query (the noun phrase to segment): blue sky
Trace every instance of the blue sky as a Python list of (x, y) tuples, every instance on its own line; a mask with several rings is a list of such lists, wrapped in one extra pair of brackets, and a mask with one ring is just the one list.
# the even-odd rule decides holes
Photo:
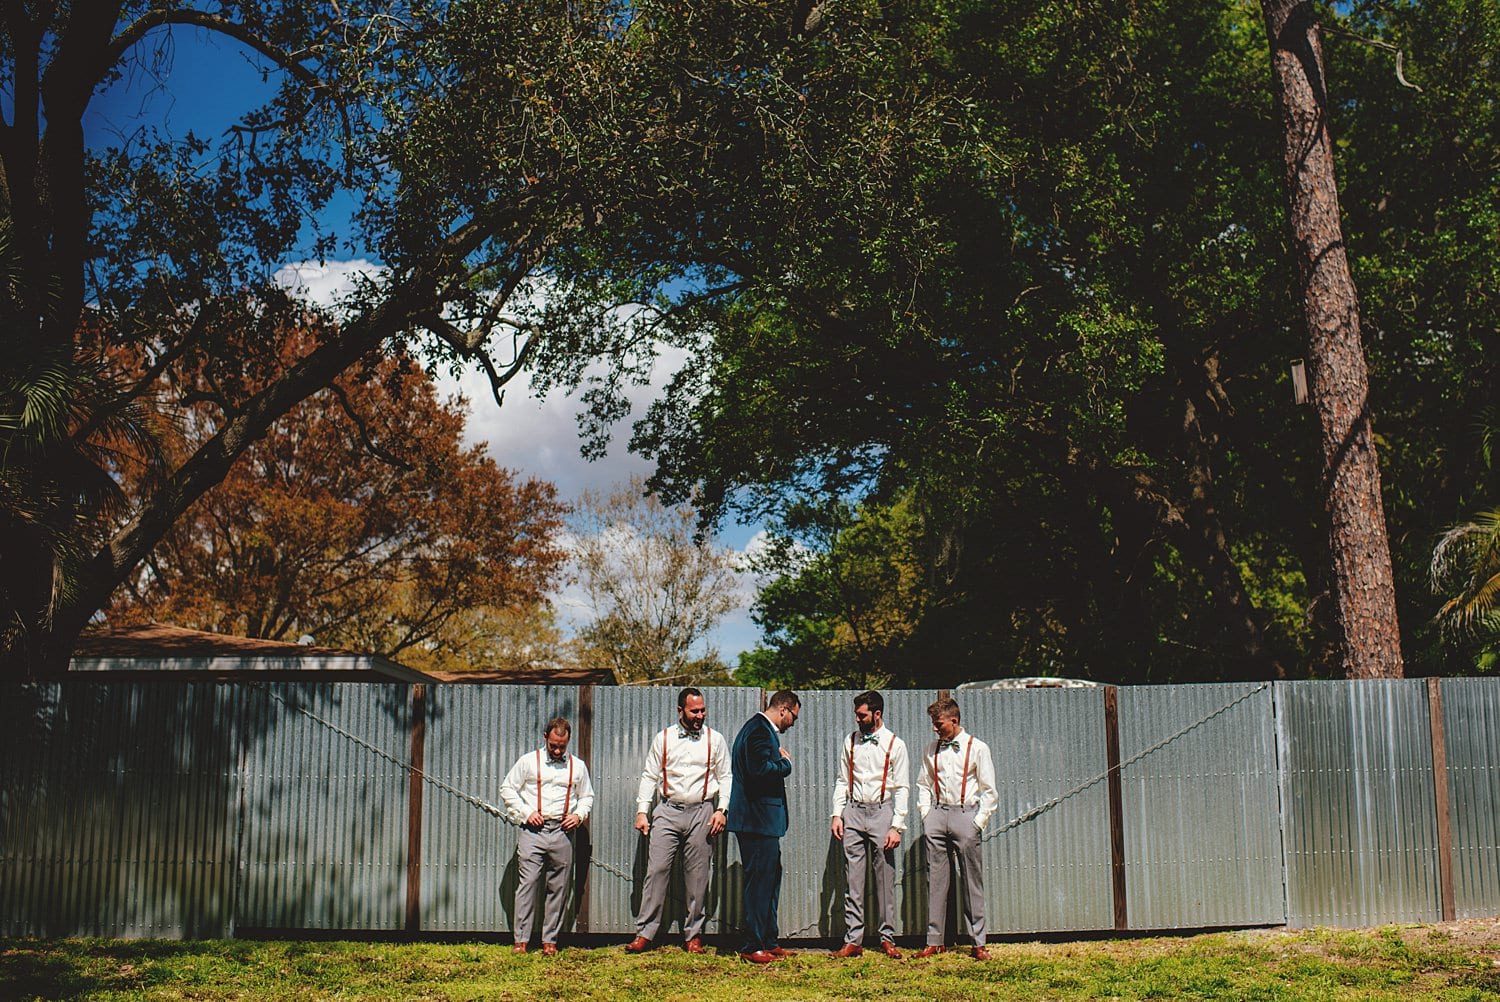
[[(117, 145), (144, 130), (156, 129), (177, 139), (191, 131), (211, 141), (220, 137), (230, 123), (258, 105), (270, 92), (262, 78), (265, 61), (231, 39), (197, 28), (177, 26), (155, 30), (138, 48), (139, 59), (122, 80), (94, 100), (85, 119), (86, 140), (92, 145)], [(650, 464), (624, 451), (629, 423), (621, 426), (609, 455), (592, 464), (579, 457), (574, 416), (580, 408), (574, 400), (556, 395), (540, 400), (519, 386), (507, 393), (503, 409), (496, 406), (482, 377), (475, 373), (451, 384), (453, 391), (462, 391), (470, 402), (469, 436), (474, 441), (485, 441), (498, 464), (554, 482), (566, 499), (589, 489), (604, 490), (637, 474), (650, 473)], [(353, 272), (378, 265), (367, 249), (354, 246), (340, 260), (325, 262), (291, 259), (284, 274), (314, 299), (331, 295)], [(732, 665), (740, 651), (753, 647), (758, 635), (744, 607), (751, 598), (748, 578), (742, 606), (728, 617), (711, 640)], [(739, 551), (753, 544), (759, 526), (730, 525), (720, 535), (720, 542)], [(665, 358), (652, 384), (636, 395), (637, 413), (680, 360)], [(321, 222), (336, 229), (346, 222), (354, 205), (346, 198), (335, 201)], [(564, 615), (579, 616), (577, 593), (565, 592), (556, 597)]]

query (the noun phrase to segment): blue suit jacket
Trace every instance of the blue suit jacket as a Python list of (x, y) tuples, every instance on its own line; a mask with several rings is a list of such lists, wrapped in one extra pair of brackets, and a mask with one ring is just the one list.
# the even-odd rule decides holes
[(791, 773), (791, 762), (781, 756), (778, 732), (763, 714), (756, 714), (745, 723), (737, 734), (732, 748), (733, 789), (727, 813), (727, 827), (729, 831), (756, 833), (780, 838), (787, 832), (788, 818), (784, 778)]

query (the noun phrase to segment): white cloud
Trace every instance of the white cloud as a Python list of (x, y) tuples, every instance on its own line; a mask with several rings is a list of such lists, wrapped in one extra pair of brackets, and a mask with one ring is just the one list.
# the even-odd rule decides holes
[(385, 276), (385, 268), (366, 259), (361, 258), (347, 261), (325, 262), (298, 262), (282, 266), (273, 277), (274, 281), (291, 293), (313, 303), (327, 307), (334, 307), (345, 301), (359, 286), (362, 280), (379, 281)]
[[(572, 498), (589, 489), (604, 490), (635, 475), (648, 475), (653, 468), (649, 462), (625, 451), (630, 417), (618, 427), (606, 457), (591, 463), (580, 455), (577, 420), (584, 407), (576, 395), (554, 391), (538, 399), (524, 373), (506, 388), (503, 407), (496, 405), (487, 377), (481, 372), (469, 371), (455, 382), (445, 376), (439, 381), (445, 390), (462, 392), (469, 402), (468, 441), (488, 443), (488, 450), (498, 463), (554, 482), (564, 497)], [(684, 359), (680, 356), (658, 360), (650, 385), (630, 388), (627, 394), (633, 414), (638, 417)]]

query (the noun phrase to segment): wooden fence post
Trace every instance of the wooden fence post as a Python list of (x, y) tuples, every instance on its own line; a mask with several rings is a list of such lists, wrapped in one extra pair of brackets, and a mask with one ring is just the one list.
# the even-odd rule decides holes
[(1123, 806), (1118, 710), (1118, 691), (1116, 686), (1105, 686), (1104, 697), (1106, 736), (1107, 782), (1109, 817), (1114, 928), (1118, 930), (1128, 929), (1128, 916), (1124, 842)]
[(1433, 677), (1426, 679), (1428, 696), (1432, 764), (1433, 773), (1441, 906), (1441, 916), (1444, 921), (1453, 921), (1456, 917), (1455, 889), (1452, 860), (1452, 844), (1449, 806), (1450, 794), (1446, 755), (1446, 741), (1441, 692), (1441, 679)]
[[(575, 863), (575, 871), (582, 874), (581, 886), (575, 916), (575, 926), (578, 932), (590, 932), (590, 889), (592, 881), (588, 879), (592, 845), (587, 823), (579, 831), (579, 837), (575, 839), (578, 858)], [(576, 754), (589, 766), (591, 778), (593, 778), (592, 735), (594, 688), (593, 684), (584, 684), (579, 686)]]
[(411, 724), (408, 784), (408, 848), (405, 928), (407, 935), (415, 935), (421, 928), (420, 906), (421, 896), (421, 849), (423, 802), (423, 779), (425, 748), (426, 688), (423, 683), (411, 686), (410, 716)]

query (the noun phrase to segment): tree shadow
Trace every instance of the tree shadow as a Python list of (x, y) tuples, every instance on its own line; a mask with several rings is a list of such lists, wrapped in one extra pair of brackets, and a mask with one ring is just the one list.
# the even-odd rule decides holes
[[(0, 702), (0, 754), (7, 765), (0, 782), (0, 933), (10, 935), (226, 938), (243, 925), (305, 924), (354, 928), (399, 928), (404, 880), (370, 873), (404, 866), (406, 769), (409, 686), (360, 683), (188, 683), (165, 681), (74, 680), (9, 686)], [(320, 748), (316, 732), (342, 749), (339, 755), (297, 756), (298, 745)], [(308, 792), (320, 784), (339, 787), (339, 796)], [(355, 738), (395, 760), (389, 763), (354, 743)], [(293, 903), (286, 909), (255, 907), (273, 899)]]

